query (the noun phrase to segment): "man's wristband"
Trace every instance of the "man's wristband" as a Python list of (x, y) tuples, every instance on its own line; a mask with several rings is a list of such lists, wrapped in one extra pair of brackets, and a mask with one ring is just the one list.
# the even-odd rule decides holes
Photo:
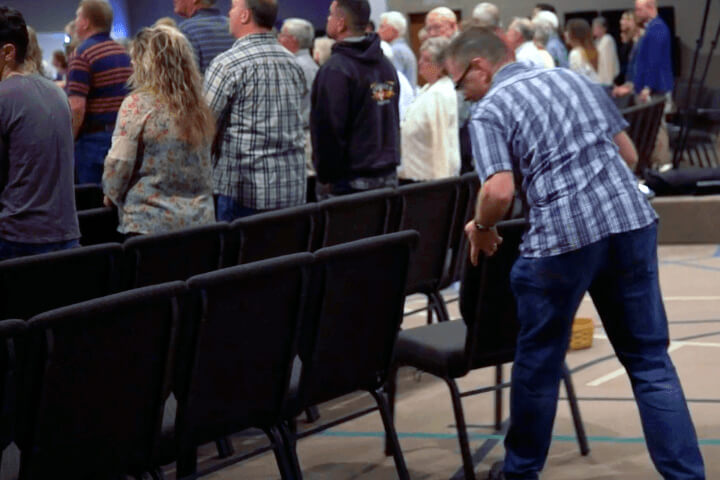
[(480, 223), (476, 221), (474, 221), (475, 229), (478, 231), (483, 231), (481, 232), (488, 231), (494, 228), (494, 226), (485, 226)]

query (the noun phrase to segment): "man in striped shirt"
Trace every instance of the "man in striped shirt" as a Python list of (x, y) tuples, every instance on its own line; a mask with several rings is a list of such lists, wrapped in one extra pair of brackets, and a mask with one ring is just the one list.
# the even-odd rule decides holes
[(213, 180), (216, 199), (216, 216), (218, 220), (228, 221), (262, 211), (289, 207), (304, 203), (306, 197), (305, 150), (305, 138), (301, 113), (306, 88), (304, 72), (291, 53), (279, 44), (271, 30), (277, 15), (277, 0), (233, 0), (229, 15), (231, 32), (238, 39), (231, 49), (217, 56), (206, 71), (204, 87), (208, 103), (218, 119), (218, 130), (213, 155)]
[(231, 48), (235, 40), (229, 31), (229, 24), (228, 17), (221, 14), (220, 9), (214, 8), (215, 0), (173, 0), (175, 14), (187, 18), (178, 25), (180, 30), (187, 38), (194, 50), (197, 63), (201, 73), (204, 73), (214, 58), (219, 54)]
[(109, 35), (112, 26), (113, 14), (111, 6), (104, 0), (82, 0), (76, 13), (76, 33), (81, 42), (70, 62), (67, 87), (73, 118), (73, 129), (76, 140), (75, 155), (76, 181), (80, 183), (101, 183), (104, 159), (110, 146), (118, 110), (128, 92), (126, 82), (132, 73), (132, 69), (129, 56), (123, 46), (112, 40)]
[(624, 129), (628, 125), (601, 87), (566, 69), (534, 69), (520, 63), (507, 63), (507, 46), (490, 30), (468, 29), (449, 46), (447, 67), (456, 85), (469, 100), (476, 101), (471, 117), (471, 137), (481, 184), (475, 216), (465, 229), (471, 245), (471, 262), (476, 263), (480, 251), (491, 256), (502, 241), (493, 226), (506, 215), (518, 185), (529, 225), (520, 248), (521, 255), (513, 267), (510, 280), (516, 299), (520, 329), (512, 375), (510, 427), (505, 439), (506, 453), (503, 472), (490, 478), (537, 479), (546, 459), (551, 440), (563, 360), (568, 347), (573, 317), (586, 291), (590, 293), (615, 351), (630, 376), (650, 455), (663, 478), (705, 479), (703, 461), (678, 376), (667, 352), (669, 332), (658, 280), (656, 213), (638, 189), (636, 179), (625, 163), (635, 163), (637, 154)]

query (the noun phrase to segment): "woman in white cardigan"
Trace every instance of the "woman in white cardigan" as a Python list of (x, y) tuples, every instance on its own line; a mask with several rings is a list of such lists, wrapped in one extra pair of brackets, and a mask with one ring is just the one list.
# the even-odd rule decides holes
[(398, 170), (398, 178), (417, 181), (438, 179), (458, 175), (460, 167), (460, 156), (457, 95), (452, 81), (445, 71), (441, 57), (443, 51), (450, 42), (447, 38), (439, 37), (426, 40), (421, 46), (418, 67), (419, 74), (427, 83), (419, 91), (415, 100), (409, 107), (401, 124), (402, 162)]

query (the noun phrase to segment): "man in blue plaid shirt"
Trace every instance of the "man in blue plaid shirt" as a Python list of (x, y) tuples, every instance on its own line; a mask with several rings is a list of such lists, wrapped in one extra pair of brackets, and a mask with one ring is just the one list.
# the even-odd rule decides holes
[(494, 226), (507, 213), (518, 185), (529, 225), (521, 246), (521, 255), (513, 267), (510, 281), (517, 302), (520, 330), (512, 375), (510, 427), (505, 440), (506, 452), (503, 472), (491, 472), (491, 478), (537, 479), (549, 449), (558, 396), (561, 366), (568, 347), (573, 317), (585, 292), (589, 291), (614, 349), (630, 377), (650, 454), (658, 471), (667, 479), (705, 479), (703, 462), (680, 382), (667, 351), (669, 340), (668, 327), (658, 280), (656, 216), (626, 163), (635, 163), (637, 155), (631, 140), (623, 130), (627, 124), (602, 89), (567, 69), (538, 69), (517, 63), (506, 63), (506, 45), (489, 30), (471, 29), (462, 33), (449, 47), (447, 67), (456, 84), (475, 105), (470, 119), (473, 148), (482, 185), (475, 216), (465, 229), (471, 245), (471, 262), (476, 263), (480, 251), (491, 256), (502, 241)]
[(304, 203), (306, 197), (305, 140), (302, 117), (302, 100), (307, 89), (304, 74), (293, 55), (278, 43), (271, 31), (277, 15), (277, 0), (233, 0), (229, 16), (231, 33), (238, 39), (231, 49), (218, 55), (205, 73), (205, 90), (209, 105), (218, 119), (218, 132), (213, 153), (213, 175), (217, 220), (228, 221), (262, 211), (289, 207)]

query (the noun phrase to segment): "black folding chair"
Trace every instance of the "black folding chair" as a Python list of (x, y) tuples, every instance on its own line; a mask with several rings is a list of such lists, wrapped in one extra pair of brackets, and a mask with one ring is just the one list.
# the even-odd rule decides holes
[(313, 203), (250, 216), (236, 220), (230, 225), (226, 259), (227, 265), (237, 265), (295, 253), (309, 252), (313, 249), (316, 242), (315, 238), (320, 232), (318, 221), (319, 210), (317, 204)]
[(103, 201), (104, 195), (101, 185), (92, 183), (80, 184), (74, 186), (76, 209), (78, 211), (99, 208), (103, 208)]
[(186, 291), (185, 283), (175, 282), (125, 292), (47, 312), (32, 318), (28, 324), (27, 386), (21, 424), (17, 442), (21, 450), (20, 480), (55, 478), (97, 479), (111, 474), (138, 473), (150, 470), (162, 419), (164, 400), (171, 377), (179, 312), (177, 297)]
[(658, 133), (663, 117), (665, 105), (665, 98), (661, 97), (653, 100), (646, 104), (637, 105), (623, 110), (621, 112), (630, 125), (628, 129), (628, 135), (632, 140), (636, 147), (638, 155), (638, 162), (635, 172), (643, 178), (645, 173), (651, 166), (651, 156), (654, 149)]
[(80, 243), (85, 246), (114, 242), (123, 242), (124, 236), (117, 231), (118, 225), (118, 215), (117, 210), (113, 207), (101, 207), (82, 211), (78, 211), (78, 219), (81, 236)]
[[(401, 207), (399, 230), (416, 230), (420, 235), (420, 243), (411, 258), (406, 294), (423, 293), (428, 297), (428, 323), (432, 322), (432, 312), (436, 313), (439, 321), (448, 321), (449, 317), (445, 303), (439, 291), (440, 285), (446, 270), (446, 266), (454, 235), (453, 227), (456, 223), (460, 180), (456, 178), (405, 185), (398, 189)], [(459, 206), (464, 210), (466, 205)]]
[(193, 313), (192, 332), (183, 332), (182, 337), (187, 340), (187, 365), (179, 364), (177, 386), (178, 408), (175, 429), (179, 453), (178, 464), (179, 478), (196, 472), (196, 446), (252, 427), (263, 429), (271, 440), (283, 479), (293, 479), (285, 446), (276, 428), (282, 419), (283, 404), (289, 384), (296, 342), (296, 334), (304, 307), (308, 268), (314, 257), (309, 253), (302, 253), (225, 269), (191, 278), (187, 283), (198, 301)]
[[(389, 414), (387, 402), (382, 389), (392, 357), (393, 348), (403, 316), (404, 290), (411, 250), (418, 241), (416, 232), (399, 232), (319, 250), (316, 255), (308, 306), (299, 341), (301, 368), (300, 378), (289, 403), (287, 418), (292, 418), (309, 406), (332, 400), (356, 391), (368, 391), (376, 401), (388, 437), (394, 446), (394, 458), (399, 478), (408, 480), (409, 476)], [(336, 421), (299, 434), (287, 428), (280, 429), (289, 447), (295, 470), (294, 478), (301, 479), (302, 475), (296, 452), (296, 440), (328, 428), (340, 422)], [(375, 410), (371, 408), (342, 419), (346, 421)]]
[(0, 319), (13, 318), (26, 319), (45, 311), (118, 292), (121, 288), (122, 245), (118, 244), (107, 244), (78, 248), (8, 260), (0, 262)]
[(474, 215), (477, 196), (480, 186), (480, 182), (477, 173), (473, 171), (465, 174), (460, 177), (457, 187), (458, 191), (456, 214), (451, 231), (450, 252), (450, 257), (447, 262), (443, 276), (437, 289), (442, 290), (454, 283), (461, 280), (467, 252), (467, 240), (464, 233), (464, 227), (467, 222), (471, 220)]
[[(458, 434), (465, 478), (474, 479), (474, 467), (470, 450), (461, 398), (467, 396), (490, 391), (498, 392), (509, 384), (503, 384), (501, 376), (496, 377), (497, 385), (465, 392), (460, 392), (455, 381), (475, 369), (493, 366), (499, 366), (513, 361), (518, 330), (515, 301), (510, 288), (510, 271), (518, 255), (518, 248), (526, 225), (524, 220), (511, 220), (498, 224), (498, 231), (504, 240), (497, 253), (489, 258), (480, 256), (478, 267), (468, 265), (465, 270), (461, 292), (461, 307), (462, 319), (414, 328), (401, 331), (396, 346), (394, 370), (389, 377), (388, 390), (391, 408), (394, 404), (396, 371), (401, 366), (411, 366), (443, 379), (449, 387)], [(589, 450), (569, 372), (565, 366), (563, 373), (581, 452), (585, 456)], [(496, 398), (496, 429), (500, 431), (502, 397), (498, 394)], [(387, 452), (392, 453), (392, 441)]]
[(319, 203), (322, 212), (323, 224), (323, 233), (320, 247), (327, 247), (383, 234), (397, 231), (397, 219), (394, 214), (396, 198), (396, 190), (391, 188), (385, 188), (333, 198)]
[(133, 288), (179, 280), (183, 281), (195, 275), (215, 270), (224, 267), (222, 257), (228, 225), (225, 221), (212, 224), (188, 228), (167, 233), (139, 236), (128, 239), (123, 246), (126, 258), (126, 288)]
[(25, 321), (12, 319), (0, 321), (0, 463), (2, 463), (2, 455), (6, 447), (15, 440), (16, 423), (18, 414), (17, 409), (24, 399), (20, 396), (21, 384), (23, 377), (23, 341), (27, 326)]

